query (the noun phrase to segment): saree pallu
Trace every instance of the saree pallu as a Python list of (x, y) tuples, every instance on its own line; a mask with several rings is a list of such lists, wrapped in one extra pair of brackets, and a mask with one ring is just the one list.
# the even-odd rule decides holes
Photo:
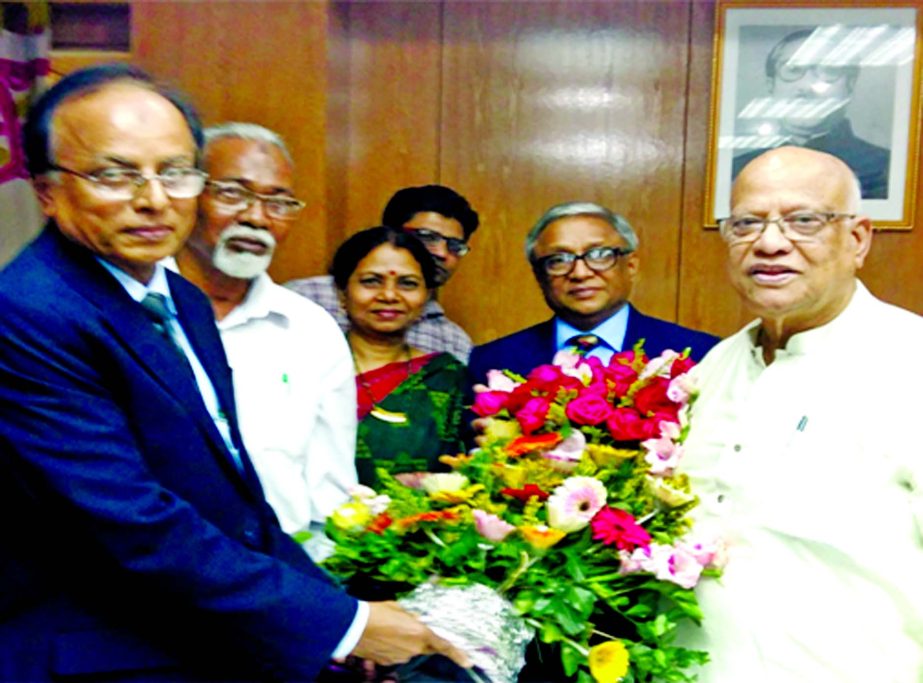
[[(356, 378), (360, 408), (357, 443), (356, 464), (359, 482), (374, 488), (378, 482), (375, 468), (382, 468), (393, 474), (406, 472), (435, 471), (448, 469), (437, 460), (443, 454), (454, 455), (464, 450), (461, 434), (461, 424), (467, 379), (464, 365), (448, 353), (437, 353), (403, 362), (395, 363), (364, 373)], [(375, 407), (382, 408), (382, 412), (405, 417), (406, 421), (388, 421), (376, 416)]]

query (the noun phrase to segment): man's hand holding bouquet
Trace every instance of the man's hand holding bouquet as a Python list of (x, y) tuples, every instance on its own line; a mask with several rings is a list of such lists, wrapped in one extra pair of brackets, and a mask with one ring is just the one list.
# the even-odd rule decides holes
[(336, 576), (384, 581), (402, 594), (435, 583), (448, 588), (448, 601), (432, 611), (451, 612), (475, 632), (462, 639), (469, 655), (494, 680), (513, 680), (521, 658), (510, 669), (492, 665), (510, 655), (498, 633), (477, 635), (481, 611), (489, 608), (463, 591), (472, 586), (486, 586), (510, 603), (512, 619), (559, 653), (565, 674), (579, 681), (694, 681), (689, 668), (708, 659), (706, 654), (674, 645), (677, 625), (684, 620), (699, 622), (702, 616), (692, 589), (704, 574), (715, 573), (723, 555), (718, 542), (694, 536), (688, 514), (697, 502), (685, 476), (678, 471), (694, 389), (687, 373), (693, 363), (685, 355), (669, 352), (650, 360), (639, 347), (614, 355), (608, 364), (567, 352), (558, 353), (553, 364), (537, 367), (525, 378), (501, 371), (490, 371), (487, 386), (479, 386), (472, 411), (489, 420), (482, 446), (467, 455), (442, 456), (453, 472), (423, 475), (413, 482), (400, 482), (382, 472), (382, 487), (376, 492), (363, 488), (329, 518), (328, 533), (338, 546), (326, 565)]

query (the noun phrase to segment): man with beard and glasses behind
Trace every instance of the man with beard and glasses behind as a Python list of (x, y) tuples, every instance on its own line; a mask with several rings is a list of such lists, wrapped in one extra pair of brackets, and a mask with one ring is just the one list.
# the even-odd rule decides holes
[[(210, 299), (233, 374), (235, 396), (243, 439), (271, 504), (285, 532), (305, 531), (313, 521), (316, 532), (324, 519), (347, 495), (347, 491), (355, 482), (356, 399), (351, 358), (346, 341), (335, 321), (320, 307), (274, 283), (266, 272), (276, 247), (286, 237), (304, 204), (293, 196), (293, 161), (280, 135), (251, 123), (227, 123), (206, 129), (203, 166), (210, 178), (200, 202), (197, 225), (183, 250), (175, 258), (180, 273), (202, 289)], [(313, 552), (322, 536), (316, 533), (308, 547)]]

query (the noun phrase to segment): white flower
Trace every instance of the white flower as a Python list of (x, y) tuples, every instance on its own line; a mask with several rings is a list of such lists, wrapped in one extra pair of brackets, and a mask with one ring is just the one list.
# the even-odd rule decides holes
[(431, 495), (435, 493), (444, 492), (458, 492), (465, 488), (469, 482), (468, 478), (464, 475), (456, 472), (450, 473), (432, 473), (422, 479), (422, 488)]
[(666, 393), (668, 398), (673, 401), (685, 405), (690, 399), (690, 398), (698, 393), (697, 383), (694, 377), (688, 373), (684, 373), (672, 379), (669, 384)]
[(554, 490), (547, 501), (548, 523), (551, 527), (568, 533), (585, 528), (596, 514), (606, 503), (607, 492), (603, 484), (593, 477), (579, 476), (568, 478)]
[(669, 377), (673, 363), (680, 355), (678, 352), (669, 349), (662, 352), (661, 355), (649, 361), (639, 374), (639, 379), (643, 380), (650, 377), (658, 376)]
[(475, 393), (479, 393), (487, 391), (498, 391), (508, 393), (512, 392), (521, 383), (514, 380), (501, 370), (492, 369), (487, 371), (486, 375), (487, 379), (487, 384), (478, 384), (474, 385), (473, 389)]
[(552, 364), (561, 368), (562, 374), (579, 379), (584, 386), (589, 385), (593, 378), (593, 371), (590, 365), (586, 361), (584, 356), (567, 349), (562, 349), (556, 353), (553, 359)]
[(568, 472), (574, 469), (579, 463), (586, 448), (587, 443), (584, 434), (580, 431), (576, 429), (571, 432), (570, 436), (559, 444), (552, 450), (542, 454), (544, 458), (548, 460), (552, 467), (560, 471)]
[(373, 515), (377, 515), (385, 511), (388, 507), (391, 501), (390, 496), (383, 494), (377, 494), (372, 488), (359, 484), (357, 484), (350, 489), (350, 494), (353, 500), (363, 504), (370, 510)]
[(668, 507), (677, 507), (685, 504), (695, 499), (693, 494), (675, 488), (659, 477), (648, 476), (644, 477), (646, 485), (650, 493), (659, 501)]

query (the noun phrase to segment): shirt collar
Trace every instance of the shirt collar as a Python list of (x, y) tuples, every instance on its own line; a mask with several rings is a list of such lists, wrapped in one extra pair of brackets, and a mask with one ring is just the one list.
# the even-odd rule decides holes
[[(785, 347), (776, 351), (776, 359), (788, 356), (800, 356), (807, 355), (816, 351), (824, 354), (830, 347), (830, 337), (835, 336), (842, 338), (840, 331), (862, 317), (862, 310), (867, 302), (874, 298), (861, 281), (857, 279), (855, 291), (845, 309), (832, 320), (823, 325), (800, 332), (791, 336)], [(753, 356), (762, 362), (762, 348), (759, 343), (760, 321), (756, 319), (745, 328), (749, 338)]]
[(224, 329), (241, 324), (253, 319), (268, 318), (272, 316), (279, 316), (287, 322), (290, 318), (283, 296), (276, 296), (277, 286), (265, 271), (252, 280), (245, 296), (241, 303), (229, 312), (225, 318), (219, 322), (219, 328)]
[(605, 342), (608, 347), (617, 352), (622, 350), (627, 328), (630, 306), (625, 303), (617, 312), (591, 330), (579, 330), (556, 316), (555, 321), (555, 343), (558, 350), (564, 347), (567, 341), (577, 335), (595, 335)]
[(132, 299), (140, 303), (148, 293), (157, 293), (163, 295), (166, 299), (168, 308), (172, 314), (176, 316), (176, 310), (170, 290), (164, 266), (159, 262), (155, 264), (153, 276), (149, 282), (145, 285), (101, 257), (97, 256), (97, 260), (123, 287)]
[(445, 313), (443, 307), (438, 303), (434, 297), (430, 297), (424, 306), (421, 316), (424, 319), (432, 319), (445, 317)]

